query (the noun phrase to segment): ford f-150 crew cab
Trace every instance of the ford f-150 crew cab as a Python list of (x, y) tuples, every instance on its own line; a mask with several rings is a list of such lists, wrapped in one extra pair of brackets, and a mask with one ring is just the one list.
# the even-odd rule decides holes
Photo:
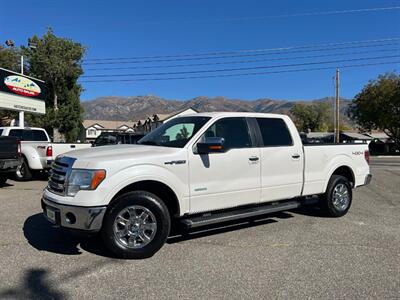
[(42, 203), (45, 217), (58, 226), (90, 232), (100, 232), (107, 247), (117, 256), (127, 258), (143, 258), (151, 256), (160, 249), (168, 237), (172, 221), (189, 228), (279, 211), (296, 208), (313, 195), (319, 195), (319, 203), (328, 216), (337, 217), (345, 215), (351, 206), (353, 188), (368, 184), (371, 178), (368, 161), (369, 155), (367, 144), (303, 145), (295, 126), (289, 117), (284, 115), (249, 113), (199, 113), (170, 120), (141, 139), (137, 145), (117, 145), (74, 151), (58, 157), (53, 165), (48, 186), (43, 192)]
[(45, 129), (41, 128), (33, 128), (27, 127), (23, 128), (19, 127), (0, 127), (0, 136), (10, 136), (15, 137), (20, 141), (22, 157), (22, 162), (16, 171), (15, 176), (16, 180), (31, 180), (33, 172), (37, 171), (50, 169), (55, 157), (60, 154), (74, 150), (87, 148), (91, 147), (91, 144), (75, 143), (77, 144), (59, 143), (52, 143)]

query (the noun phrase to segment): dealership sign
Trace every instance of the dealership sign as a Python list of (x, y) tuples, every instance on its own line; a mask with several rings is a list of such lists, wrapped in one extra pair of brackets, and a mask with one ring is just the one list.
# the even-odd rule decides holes
[(0, 67), (0, 109), (5, 109), (30, 112), (32, 113), (45, 114), (45, 85), (44, 81), (27, 76), (4, 69)]

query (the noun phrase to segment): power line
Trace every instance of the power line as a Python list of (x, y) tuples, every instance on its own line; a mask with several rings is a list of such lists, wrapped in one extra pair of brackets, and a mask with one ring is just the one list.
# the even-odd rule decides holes
[(207, 60), (214, 59), (222, 59), (244, 57), (254, 57), (274, 55), (288, 55), (296, 53), (321, 52), (330, 51), (351, 49), (360, 48), (368, 48), (388, 46), (394, 45), (398, 45), (398, 43), (390, 43), (388, 44), (366, 45), (353, 46), (332, 48), (318, 49), (312, 49), (289, 51), (281, 51), (265, 53), (245, 54), (238, 55), (220, 56), (209, 57), (189, 58), (162, 59), (150, 60), (136, 61), (128, 62), (130, 61), (124, 62), (103, 62), (87, 63), (83, 63), (83, 65), (109, 65), (109, 64), (113, 65), (117, 64), (117, 65), (146, 63), (159, 62), (189, 61)]
[(139, 56), (134, 57), (104, 58), (100, 58), (84, 59), (83, 62), (90, 61), (112, 61), (127, 60), (148, 59), (167, 58), (190, 57), (205, 56), (226, 55), (230, 55), (237, 54), (258, 52), (279, 51), (285, 51), (297, 49), (325, 47), (340, 46), (358, 44), (364, 44), (388, 42), (399, 41), (400, 37), (394, 37), (390, 38), (386, 38), (368, 40), (354, 41), (333, 43), (315, 44), (309, 44), (297, 46), (293, 46), (270, 48), (248, 49), (241, 50), (225, 51), (219, 51), (199, 53), (180, 54), (166, 55)]
[(369, 51), (363, 51), (343, 53), (338, 53), (318, 55), (306, 56), (302, 56), (274, 58), (264, 59), (246, 60), (230, 61), (217, 62), (199, 63), (185, 64), (163, 65), (142, 66), (120, 67), (94, 68), (88, 68), (84, 71), (97, 71), (120, 70), (145, 69), (162, 68), (190, 67), (199, 66), (221, 65), (232, 64), (253, 63), (257, 62), (274, 61), (290, 60), (299, 59), (306, 59), (326, 57), (332, 57), (346, 55), (355, 55), (372, 53), (381, 52), (385, 52), (400, 51), (400, 48), (392, 49), (380, 49)]
[(189, 20), (177, 21), (155, 22), (141, 22), (137, 24), (149, 25), (172, 24), (187, 24), (210, 23), (235, 22), (246, 21), (253, 21), (271, 19), (285, 18), (298, 17), (308, 17), (315, 16), (334, 15), (343, 14), (360, 13), (397, 10), (400, 9), (400, 6), (395, 6), (391, 7), (384, 7), (368, 8), (354, 9), (344, 10), (326, 11), (310, 12), (291, 14), (271, 15), (267, 16), (251, 17), (227, 18), (214, 19), (202, 20)]
[(232, 68), (205, 70), (188, 71), (170, 72), (146, 73), (121, 74), (106, 74), (90, 75), (80, 76), (83, 78), (88, 78), (111, 77), (122, 77), (145, 76), (159, 76), (170, 75), (189, 74), (208, 73), (219, 72), (223, 72), (242, 71), (249, 70), (266, 69), (273, 68), (294, 67), (312, 65), (324, 64), (339, 63), (355, 61), (371, 60), (378, 59), (395, 58), (400, 57), (400, 55), (392, 55), (390, 56), (364, 57), (362, 58), (354, 58), (342, 60), (337, 60), (325, 61), (313, 62), (294, 64), (276, 65), (268, 66), (259, 66), (239, 68)]
[[(312, 71), (325, 70), (332, 69), (331, 65), (330, 67), (307, 68), (301, 69), (284, 70), (276, 71), (257, 72), (247, 73), (229, 74), (207, 75), (198, 76), (180, 77), (149, 78), (125, 79), (116, 79), (92, 80), (88, 80), (80, 81), (83, 83), (88, 83), (125, 82), (153, 81), (181, 80), (190, 79), (220, 78), (227, 77), (237, 77), (244, 76), (263, 75), (269, 74), (290, 73), (299, 72)], [(399, 61), (390, 61), (384, 62), (363, 64), (349, 65), (343, 65), (337, 67), (342, 68), (364, 67), (382, 65), (395, 64), (400, 63), (400, 59)]]

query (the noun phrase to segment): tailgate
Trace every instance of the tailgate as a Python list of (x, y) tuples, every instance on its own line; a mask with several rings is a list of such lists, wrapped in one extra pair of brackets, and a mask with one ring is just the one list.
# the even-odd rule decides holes
[(18, 141), (16, 137), (13, 137), (4, 136), (0, 137), (0, 159), (14, 159), (18, 158)]
[(51, 144), (53, 147), (53, 156), (54, 158), (61, 154), (63, 154), (71, 151), (89, 148), (93, 145), (86, 143), (79, 143), (75, 144), (63, 143), (53, 143)]

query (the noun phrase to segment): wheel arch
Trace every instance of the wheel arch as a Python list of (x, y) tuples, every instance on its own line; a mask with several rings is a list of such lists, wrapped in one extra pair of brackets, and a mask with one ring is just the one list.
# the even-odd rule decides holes
[(342, 165), (334, 168), (333, 171), (331, 171), (327, 181), (325, 184), (325, 186), (324, 190), (326, 190), (328, 185), (329, 181), (333, 175), (339, 175), (344, 177), (349, 180), (350, 183), (352, 188), (354, 188), (355, 184), (355, 176), (353, 170), (350, 166), (346, 165)]
[(180, 204), (178, 198), (176, 194), (171, 187), (164, 183), (160, 181), (156, 180), (141, 180), (130, 184), (124, 187), (117, 192), (112, 198), (110, 202), (110, 205), (116, 201), (117, 201), (118, 197), (128, 192), (134, 191), (138, 191), (140, 190), (149, 192), (154, 194), (160, 198), (164, 203), (167, 207), (171, 216), (178, 217), (180, 214)]

